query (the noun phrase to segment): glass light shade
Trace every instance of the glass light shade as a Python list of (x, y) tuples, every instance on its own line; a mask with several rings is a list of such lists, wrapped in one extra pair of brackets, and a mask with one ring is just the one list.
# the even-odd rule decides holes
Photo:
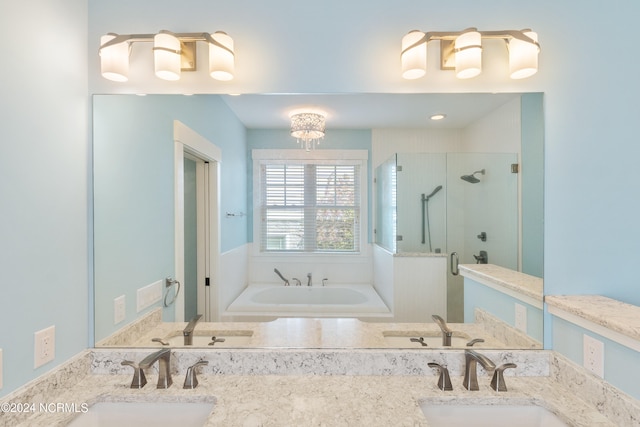
[[(104, 78), (114, 81), (120, 82), (124, 82), (128, 81), (129, 65), (129, 43), (125, 42), (100, 49), (101, 65), (101, 73)], [(102, 36), (100, 40), (101, 46), (115, 38), (116, 36), (112, 34)]]
[(455, 67), (456, 77), (463, 79), (475, 77), (481, 73), (481, 55), (482, 51), (481, 42), (481, 34), (476, 31), (469, 31), (462, 34), (455, 39), (454, 48), (455, 46)]
[(323, 138), (325, 134), (325, 116), (319, 113), (307, 112), (290, 114), (291, 122), (291, 135), (296, 138), (298, 143), (301, 143), (302, 147), (307, 151), (314, 149), (319, 140)]
[(180, 78), (181, 69), (180, 46), (180, 40), (172, 34), (165, 32), (160, 32), (154, 36), (154, 53), (155, 75), (160, 78), (166, 80), (174, 81)]
[(233, 79), (234, 75), (234, 46), (232, 38), (223, 32), (217, 32), (212, 34), (212, 38), (223, 46), (228, 49), (225, 49), (214, 44), (209, 43), (209, 71), (212, 78), (222, 81), (227, 81)]
[[(534, 44), (513, 38), (510, 39), (508, 44), (509, 56), (509, 67), (510, 77), (513, 79), (520, 79), (529, 77), (536, 73), (538, 69), (538, 60), (539, 46)], [(535, 41), (537, 44), (538, 38), (537, 33), (533, 32), (523, 32), (523, 34)]]
[(402, 77), (406, 79), (416, 79), (426, 75), (427, 59), (427, 45), (426, 41), (410, 48), (409, 47), (418, 42), (426, 34), (420, 31), (414, 30), (405, 35), (402, 40), (402, 52), (401, 57), (402, 73)]

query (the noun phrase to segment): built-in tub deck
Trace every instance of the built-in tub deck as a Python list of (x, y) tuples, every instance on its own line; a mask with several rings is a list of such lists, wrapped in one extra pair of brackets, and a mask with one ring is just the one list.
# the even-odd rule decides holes
[(268, 284), (251, 284), (231, 303), (223, 315), (224, 317), (261, 316), (284, 317), (391, 317), (392, 313), (378, 294), (373, 286), (366, 284), (353, 284), (318, 286), (288, 286)]

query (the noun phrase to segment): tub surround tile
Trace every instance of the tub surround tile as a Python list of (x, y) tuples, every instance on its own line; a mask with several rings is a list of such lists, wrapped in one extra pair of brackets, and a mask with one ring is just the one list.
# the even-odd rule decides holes
[(490, 286), (496, 286), (523, 296), (526, 300), (542, 309), (543, 291), (543, 279), (523, 273), (495, 265), (491, 264), (462, 264), (459, 266), (460, 274), (465, 277)]
[(549, 295), (545, 297), (545, 301), (549, 307), (558, 309), (635, 340), (640, 342), (640, 307), (598, 295), (585, 295), (551, 296)]

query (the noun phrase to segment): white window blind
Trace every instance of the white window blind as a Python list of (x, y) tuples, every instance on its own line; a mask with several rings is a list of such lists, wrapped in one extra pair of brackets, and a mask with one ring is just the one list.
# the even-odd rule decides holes
[(261, 164), (261, 251), (268, 252), (360, 252), (360, 165), (343, 164), (310, 163), (293, 161), (277, 164)]

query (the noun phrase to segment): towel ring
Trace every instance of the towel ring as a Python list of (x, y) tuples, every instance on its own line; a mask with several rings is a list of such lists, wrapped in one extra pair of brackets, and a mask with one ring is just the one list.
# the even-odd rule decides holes
[[(164, 307), (168, 307), (174, 303), (176, 299), (179, 294), (181, 287), (181, 285), (179, 281), (168, 276), (165, 280), (167, 290), (164, 297)], [(171, 289), (174, 284), (177, 284), (177, 289), (173, 294), (172, 298), (168, 301), (169, 294)]]

